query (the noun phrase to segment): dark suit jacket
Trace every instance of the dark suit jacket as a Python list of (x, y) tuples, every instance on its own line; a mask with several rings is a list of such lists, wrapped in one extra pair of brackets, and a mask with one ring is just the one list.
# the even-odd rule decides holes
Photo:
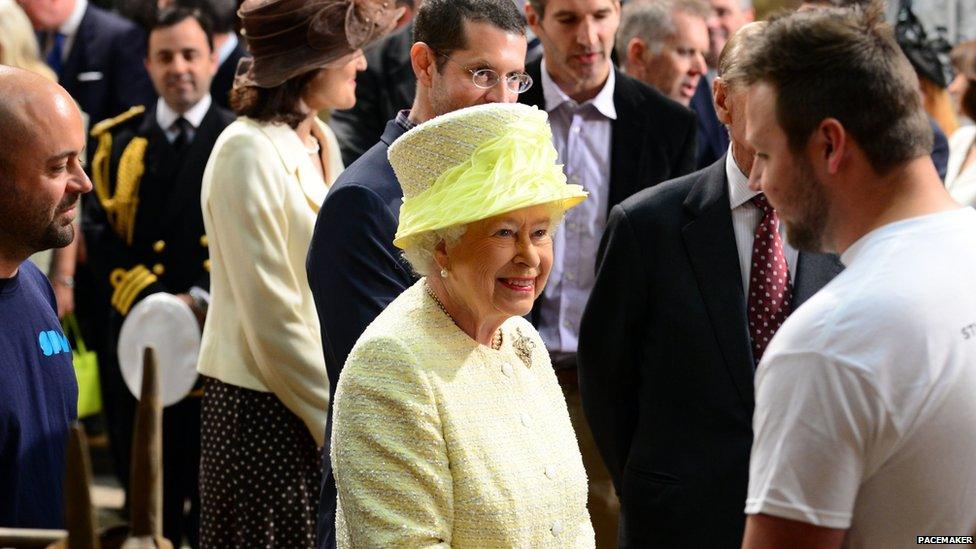
[(146, 288), (136, 301), (149, 294), (159, 292), (184, 293), (194, 285), (209, 291), (209, 271), (204, 264), (209, 256), (200, 204), (201, 183), (204, 170), (217, 137), (234, 119), (234, 115), (214, 103), (203, 119), (181, 161), (177, 163), (174, 150), (156, 121), (154, 109), (150, 109), (142, 116), (112, 129), (113, 139), (109, 170), (112, 189), (114, 193), (119, 159), (133, 137), (147, 138), (148, 144), (145, 154), (145, 172), (139, 184), (138, 205), (131, 245), (127, 244), (107, 223), (105, 214), (97, 200), (91, 200), (91, 223), (86, 228), (86, 236), (92, 261), (101, 281), (106, 285), (113, 270), (119, 268), (128, 270), (140, 264), (151, 270), (158, 265), (163, 266), (157, 282)]
[(698, 151), (697, 164), (699, 169), (709, 166), (719, 158), (726, 154), (730, 142), (727, 130), (723, 124), (718, 120), (713, 101), (712, 91), (704, 75), (700, 78), (698, 86), (690, 104), (691, 109), (695, 112), (698, 118)]
[(230, 110), (229, 95), (232, 88), (238, 64), (241, 58), (248, 55), (243, 46), (243, 38), (239, 37), (238, 43), (230, 55), (219, 67), (211, 84), (211, 94), (215, 102), (222, 107)]
[(416, 90), (416, 78), (413, 72), (409, 54), (413, 42), (412, 37), (413, 24), (410, 23), (366, 50), (367, 69), (357, 75), (356, 104), (352, 109), (334, 111), (330, 124), (340, 144), (344, 165), (349, 166), (379, 141), (388, 121), (394, 119), (400, 110), (409, 109), (414, 101)]
[(931, 157), (941, 179), (944, 181), (946, 175), (949, 155), (949, 147), (947, 138), (944, 133), (935, 121), (929, 116), (929, 122), (933, 132), (933, 147)]
[(145, 50), (145, 37), (142, 31), (136, 24), (90, 4), (85, 12), (67, 59), (63, 65), (60, 83), (79, 104), (82, 110), (89, 114), (91, 126), (104, 119), (115, 116), (136, 105), (153, 105), (156, 95), (144, 66)]
[[(724, 157), (708, 168), (639, 193), (613, 209), (599, 254), (597, 279), (582, 320), (579, 349), (579, 372), (583, 409), (621, 499), (620, 547), (739, 547), (742, 542), (753, 407), (753, 366), (738, 255), (734, 237)], [(800, 253), (793, 297), (798, 305), (828, 282), (841, 268), (835, 256)]]
[[(332, 397), (343, 365), (359, 336), (389, 303), (417, 280), (410, 267), (393, 244), (402, 198), (402, 190), (387, 157), (388, 146), (405, 132), (395, 122), (389, 121), (380, 141), (346, 169), (337, 179), (322, 206), (317, 219), (307, 261), (307, 274), (320, 322), (322, 341)], [(322, 549), (335, 547), (335, 521), (336, 489), (329, 456), (331, 432), (331, 412), (330, 408), (323, 460), (323, 477), (318, 526), (318, 546)]]

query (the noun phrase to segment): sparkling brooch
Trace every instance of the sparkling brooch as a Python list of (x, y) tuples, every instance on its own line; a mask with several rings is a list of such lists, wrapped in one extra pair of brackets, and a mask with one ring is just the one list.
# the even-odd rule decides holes
[(523, 334), (520, 328), (516, 328), (516, 337), (515, 337), (512, 345), (515, 352), (519, 359), (523, 361), (527, 367), (531, 368), (531, 359), (533, 351), (537, 344), (530, 338)]

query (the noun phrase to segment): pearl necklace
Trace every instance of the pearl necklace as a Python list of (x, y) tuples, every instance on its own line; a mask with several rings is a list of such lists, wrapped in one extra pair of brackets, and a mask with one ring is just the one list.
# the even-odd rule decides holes
[(320, 152), (321, 148), (319, 141), (313, 137), (313, 145), (309, 147), (306, 143), (302, 143), (305, 147), (306, 152), (310, 155), (318, 154)]
[[(434, 301), (443, 313), (457, 325), (456, 321), (450, 313), (446, 309), (442, 303), (435, 294), (430, 286), (425, 282), (424, 286), (427, 293)], [(502, 343), (502, 332), (499, 328), (493, 336), (490, 346), (494, 350), (500, 350)]]

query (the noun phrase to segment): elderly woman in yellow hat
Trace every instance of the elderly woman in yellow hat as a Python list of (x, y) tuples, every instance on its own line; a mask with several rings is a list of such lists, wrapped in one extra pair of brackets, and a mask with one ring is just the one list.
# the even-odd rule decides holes
[(524, 319), (546, 283), (552, 262), (552, 233), (565, 211), (587, 196), (580, 186), (566, 184), (544, 112), (524, 105), (496, 104), (468, 108), (436, 118), (406, 133), (391, 146), (388, 155), (405, 194), (395, 243), (423, 278), (389, 305), (359, 339), (343, 369), (335, 397), (332, 453), (338, 490), (337, 537), (338, 547), (443, 546), (513, 547), (587, 547), (595, 544), (586, 505), (586, 478), (573, 429), (545, 347), (535, 329)]

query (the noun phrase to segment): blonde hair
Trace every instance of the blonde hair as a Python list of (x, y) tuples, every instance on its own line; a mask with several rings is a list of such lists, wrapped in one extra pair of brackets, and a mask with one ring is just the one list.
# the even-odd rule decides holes
[(57, 75), (41, 60), (36, 36), (27, 16), (15, 0), (0, 0), (0, 64), (23, 69), (36, 73), (52, 81), (57, 81)]

